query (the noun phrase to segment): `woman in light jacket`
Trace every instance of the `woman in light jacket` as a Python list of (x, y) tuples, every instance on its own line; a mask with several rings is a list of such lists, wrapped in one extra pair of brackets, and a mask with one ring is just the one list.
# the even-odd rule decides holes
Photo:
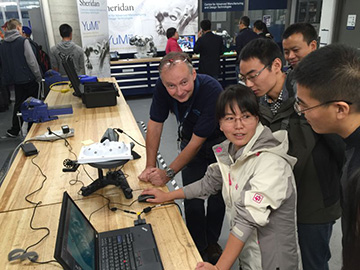
[(259, 122), (259, 109), (256, 97), (250, 88), (239, 84), (230, 87), (220, 94), (216, 107), (216, 116), (227, 140), (213, 147), (217, 162), (209, 166), (206, 174), (202, 179), (178, 190), (167, 193), (157, 189), (144, 190), (143, 194), (152, 194), (156, 197), (146, 201), (157, 203), (184, 198), (206, 198), (221, 191), (225, 202), (231, 230), (226, 246), (216, 265), (202, 262), (197, 263), (196, 269), (208, 269), (221, 270), (230, 269), (238, 256), (243, 270), (295, 270), (302, 269), (300, 253), (297, 240), (296, 213), (296, 193), (295, 182), (292, 169), (297, 160), (287, 154), (288, 148), (287, 132), (282, 130), (273, 133)]

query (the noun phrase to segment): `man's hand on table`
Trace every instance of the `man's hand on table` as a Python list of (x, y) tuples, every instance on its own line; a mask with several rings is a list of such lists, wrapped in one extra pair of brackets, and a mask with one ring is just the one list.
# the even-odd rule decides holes
[(138, 179), (145, 182), (149, 182), (155, 186), (163, 186), (170, 180), (166, 175), (166, 171), (158, 168), (152, 167), (148, 167), (139, 175)]

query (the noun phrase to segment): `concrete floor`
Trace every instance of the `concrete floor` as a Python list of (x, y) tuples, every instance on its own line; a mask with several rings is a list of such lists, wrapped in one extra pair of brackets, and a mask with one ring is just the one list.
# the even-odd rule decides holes
[[(11, 122), (12, 108), (8, 111), (0, 113), (0, 149), (1, 153), (0, 158), (0, 179), (1, 177), (7, 162), (12, 152), (15, 148), (22, 140), (20, 137), (15, 139), (5, 137), (6, 130), (10, 128)], [(169, 164), (176, 156), (178, 152), (176, 141), (177, 137), (177, 124), (174, 116), (170, 115), (168, 120), (164, 123), (164, 129), (161, 141), (160, 151), (166, 163)], [(135, 119), (147, 123), (149, 116), (149, 112), (151, 101), (151, 97), (141, 97), (137, 98), (128, 98), (127, 101), (133, 112)], [(330, 270), (339, 270), (341, 267), (341, 232), (340, 223), (338, 220), (335, 225), (331, 241), (331, 245), (332, 257), (330, 261)], [(224, 248), (229, 234), (229, 228), (227, 220), (225, 219), (219, 242), (222, 247)], [(182, 186), (181, 178), (178, 174), (175, 179), (180, 187)], [(238, 269), (237, 265), (233, 265), (232, 269)], [(173, 188), (170, 183), (168, 186), (171, 191)], [(126, 127), (119, 127), (125, 130), (126, 132)], [(141, 126), (138, 127), (142, 130)]]

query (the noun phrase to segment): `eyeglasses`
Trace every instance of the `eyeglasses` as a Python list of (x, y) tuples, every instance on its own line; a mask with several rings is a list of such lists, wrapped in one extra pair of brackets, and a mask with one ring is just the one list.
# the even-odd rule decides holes
[(327, 101), (323, 103), (310, 107), (301, 109), (301, 105), (302, 107), (301, 103), (300, 105), (301, 101), (297, 99), (296, 100), (294, 104), (294, 109), (296, 113), (300, 116), (306, 111), (329, 104), (336, 102), (344, 102), (348, 104), (348, 105), (352, 105), (352, 102), (350, 102), (343, 100), (333, 100)]
[[(184, 63), (188, 62), (188, 59), (187, 58), (183, 58), (181, 59), (169, 59), (160, 63), (159, 68), (159, 70), (162, 70), (164, 67), (168, 67), (176, 65), (176, 64), (184, 62)], [(190, 63), (191, 65), (191, 62)]]
[(241, 120), (240, 121), (243, 125), (247, 125), (251, 123), (255, 120), (255, 116), (247, 114), (244, 115), (240, 117), (229, 116), (225, 116), (221, 121), (223, 123), (227, 125), (233, 125), (235, 124), (237, 120)]
[(248, 80), (253, 82), (266, 68), (270, 66), (271, 65), (267, 65), (265, 66), (259, 71), (253, 75), (248, 75), (246, 76), (241, 74), (240, 73), (238, 77), (240, 81), (242, 81), (244, 84)]

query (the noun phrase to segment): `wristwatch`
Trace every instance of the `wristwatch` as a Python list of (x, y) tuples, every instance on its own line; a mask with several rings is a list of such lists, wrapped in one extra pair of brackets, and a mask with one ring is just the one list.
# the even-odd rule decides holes
[(173, 179), (175, 175), (175, 171), (171, 168), (168, 168), (166, 171), (166, 176), (171, 179)]

